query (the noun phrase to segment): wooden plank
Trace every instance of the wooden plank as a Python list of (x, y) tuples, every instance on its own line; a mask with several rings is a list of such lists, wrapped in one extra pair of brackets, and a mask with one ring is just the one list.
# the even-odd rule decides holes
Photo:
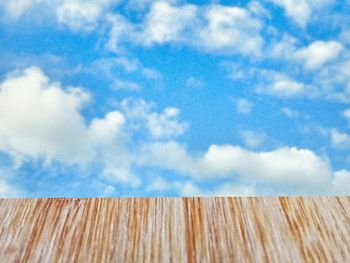
[(350, 262), (350, 197), (285, 198), (275, 198), (126, 198), (104, 199), (0, 199), (0, 262), (162, 262)]

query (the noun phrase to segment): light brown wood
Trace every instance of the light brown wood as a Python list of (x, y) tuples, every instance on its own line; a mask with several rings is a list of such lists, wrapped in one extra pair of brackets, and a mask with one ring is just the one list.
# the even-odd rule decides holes
[(167, 262), (350, 262), (350, 198), (345, 197), (299, 198), (150, 198), (80, 199), (0, 199), (0, 262)]

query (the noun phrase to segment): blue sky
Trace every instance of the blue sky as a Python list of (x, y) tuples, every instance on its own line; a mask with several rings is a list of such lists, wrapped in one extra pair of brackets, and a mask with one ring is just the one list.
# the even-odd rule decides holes
[(152, 0), (0, 0), (0, 141), (0, 197), (184, 196), (333, 195), (350, 195), (350, 1), (319, 0), (210, 1)]

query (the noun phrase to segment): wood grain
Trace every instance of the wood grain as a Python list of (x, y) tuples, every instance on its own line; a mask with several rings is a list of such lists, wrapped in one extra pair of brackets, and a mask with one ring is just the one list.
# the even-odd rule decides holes
[(350, 198), (344, 197), (296, 198), (279, 198), (126, 198), (104, 199), (0, 199), (0, 262), (167, 262), (350, 262)]

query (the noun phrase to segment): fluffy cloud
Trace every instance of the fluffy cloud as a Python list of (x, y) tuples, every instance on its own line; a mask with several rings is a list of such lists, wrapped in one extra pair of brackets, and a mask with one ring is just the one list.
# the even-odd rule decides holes
[(272, 2), (277, 5), (282, 7), (285, 11), (286, 15), (291, 18), (294, 22), (303, 27), (307, 24), (313, 13), (318, 9), (324, 7), (333, 1), (329, 0), (270, 0), (268, 1)]
[(328, 62), (337, 58), (341, 51), (343, 47), (339, 42), (333, 41), (326, 42), (322, 41), (315, 41), (308, 46), (304, 48), (298, 50), (295, 55), (297, 60), (299, 60), (303, 62), (305, 68), (309, 70), (314, 70), (319, 68)]
[(168, 107), (164, 109), (162, 113), (155, 112), (151, 109), (154, 107), (150, 104), (142, 100), (137, 100), (127, 99), (121, 102), (121, 108), (125, 115), (129, 120), (129, 121), (134, 122), (135, 126), (142, 124), (147, 130), (151, 137), (158, 139), (168, 139), (176, 137), (183, 134), (187, 128), (187, 124), (179, 121), (180, 110), (176, 108), (172, 107)]
[(166, 2), (160, 1), (156, 1), (152, 6), (150, 11), (146, 17), (142, 32), (142, 38), (145, 45), (148, 46), (154, 44), (161, 44), (169, 42), (181, 41), (186, 39), (186, 37), (190, 37), (190, 35), (185, 35), (195, 20), (197, 15), (197, 8), (193, 5), (173, 6)]
[(306, 193), (315, 189), (321, 193), (330, 186), (332, 179), (332, 172), (327, 160), (317, 155), (310, 150), (284, 147), (268, 152), (256, 152), (247, 150), (238, 146), (226, 145), (211, 145), (205, 153), (192, 155), (188, 153), (185, 147), (174, 142), (150, 144), (143, 149), (139, 162), (145, 165), (161, 167), (179, 172), (184, 175), (190, 176), (199, 181), (206, 179), (214, 180), (224, 178), (228, 180), (239, 181), (246, 184), (258, 184), (273, 185), (281, 187), (289, 187), (293, 193)]
[[(177, 108), (169, 107), (159, 112), (154, 111), (154, 105), (141, 100), (125, 100), (118, 104), (119, 110), (108, 112), (105, 117), (92, 119), (88, 124), (80, 112), (89, 97), (81, 88), (62, 88), (59, 83), (51, 82), (40, 69), (34, 67), (10, 74), (0, 85), (0, 150), (18, 159), (25, 158), (50, 160), (56, 160), (64, 164), (78, 164), (93, 163), (98, 169), (101, 179), (108, 181), (108, 185), (117, 184), (127, 184), (135, 188), (140, 186), (144, 180), (135, 173), (135, 168), (148, 168), (172, 171), (191, 180), (177, 189), (185, 194), (199, 193), (198, 185), (207, 180), (223, 180), (227, 181), (217, 191), (205, 189), (201, 194), (255, 193), (255, 187), (266, 186), (288, 189), (287, 193), (323, 193), (345, 176), (336, 175), (336, 181), (332, 180), (332, 170), (326, 158), (319, 156), (310, 150), (291, 147), (278, 148), (271, 151), (252, 151), (238, 146), (228, 145), (211, 145), (206, 152), (198, 153), (188, 151), (186, 147), (173, 139), (185, 132), (187, 125), (179, 121), (180, 112)], [(11, 185), (6, 181), (2, 180), (0, 185), (3, 193), (11, 192)], [(136, 133), (143, 140), (135, 140)], [(339, 144), (339, 134), (335, 134)]]
[(20, 160), (26, 158), (43, 159), (48, 161), (55, 160), (67, 163), (83, 163), (89, 161), (95, 154), (95, 150), (102, 145), (112, 143), (124, 122), (124, 116), (118, 112), (109, 112), (104, 119), (93, 119), (88, 126), (80, 112), (84, 105), (89, 99), (89, 95), (83, 90), (79, 88), (62, 88), (59, 83), (50, 82), (47, 76), (38, 68), (33, 67), (9, 75), (0, 85), (0, 105), (1, 109), (0, 116), (0, 150), (6, 152)]
[(323, 186), (330, 181), (331, 175), (331, 170), (327, 161), (318, 156), (310, 150), (293, 148), (282, 148), (269, 152), (251, 152), (239, 147), (229, 146), (222, 146), (212, 145), (203, 158), (204, 163), (208, 170), (218, 175), (227, 176), (234, 174), (238, 175), (244, 180), (262, 183), (282, 184), (297, 185), (301, 187)]
[(142, 22), (138, 24), (133, 24), (124, 17), (117, 15), (110, 15), (109, 20), (112, 25), (109, 41), (107, 47), (113, 51), (120, 51), (122, 42), (128, 41), (137, 45), (151, 46), (169, 43), (175, 43), (187, 45), (193, 47), (209, 52), (216, 52), (230, 54), (260, 55), (263, 44), (263, 38), (259, 35), (262, 28), (262, 22), (248, 9), (237, 7), (218, 5), (197, 6), (186, 4), (173, 4), (166, 1), (155, 1), (151, 6), (149, 11)]
[(343, 195), (348, 196), (350, 191), (350, 172), (345, 170), (343, 170), (335, 172), (335, 177), (333, 183), (333, 188), (331, 194), (338, 195)]
[(256, 190), (253, 186), (249, 186), (226, 183), (219, 186), (218, 187), (216, 190), (208, 193), (207, 196), (247, 196), (251, 197), (252, 196), (256, 196)]
[(174, 141), (169, 141), (167, 142), (158, 142), (150, 143), (143, 145), (139, 155), (140, 157), (137, 161), (140, 165), (153, 166), (159, 167), (164, 169), (173, 170), (181, 174), (186, 175), (196, 175), (198, 172), (198, 167), (195, 158), (190, 155), (187, 151), (185, 146), (178, 143)]
[(341, 57), (340, 55), (338, 61), (327, 64), (320, 68), (315, 76), (315, 83), (324, 94), (330, 99), (335, 101), (346, 102), (350, 102), (350, 73), (347, 69), (350, 65), (349, 55), (346, 51)]
[[(140, 186), (141, 180), (133, 173), (133, 166), (138, 158), (138, 146), (150, 141), (167, 140), (181, 135), (186, 129), (187, 125), (179, 121), (180, 112), (177, 108), (169, 107), (160, 112), (153, 111), (153, 105), (141, 100), (125, 100), (118, 104), (121, 111), (111, 111), (101, 118), (94, 118), (88, 124), (81, 112), (82, 109), (91, 97), (81, 88), (64, 88), (58, 83), (50, 81), (46, 75), (39, 68), (33, 67), (12, 73), (0, 84), (0, 105), (1, 109), (0, 116), (0, 152), (13, 156), (20, 165), (27, 160), (43, 160), (48, 165), (55, 161), (65, 164), (92, 165), (99, 169), (102, 178), (114, 183), (119, 182), (129, 184), (135, 187)], [(139, 131), (144, 141), (138, 142), (132, 140), (133, 136)]]
[(58, 22), (66, 25), (70, 27), (71, 29), (76, 30), (83, 28), (89, 29), (94, 27), (97, 20), (101, 14), (102, 11), (100, 6), (96, 4), (87, 2), (75, 1), (65, 1), (64, 4), (58, 7), (57, 12)]
[(277, 77), (283, 81), (274, 87), (278, 90), (286, 90), (283, 88), (287, 87), (289, 95), (304, 95), (311, 97), (325, 98), (329, 100), (346, 102), (350, 101), (349, 97), (350, 91), (350, 75), (346, 68), (350, 65), (349, 52), (341, 42), (334, 40), (326, 41), (316, 40), (307, 45), (303, 45), (300, 41), (286, 34), (277, 42), (272, 41), (271, 45), (267, 54), (267, 58), (271, 58), (273, 63), (284, 63), (285, 67), (284, 72), (288, 72), (289, 77), (282, 73), (279, 77), (277, 74), (263, 74), (265, 78), (261, 81), (272, 80)]
[(302, 26), (305, 26), (311, 14), (311, 8), (307, 0), (270, 0), (274, 3), (284, 8), (285, 11), (287, 16), (291, 18), (298, 24)]
[(299, 82), (295, 81), (285, 78), (281, 78), (272, 83), (271, 90), (270, 90), (272, 94), (277, 94), (275, 95), (289, 97), (297, 95), (303, 92), (304, 90), (304, 84), (303, 84)]
[(283, 73), (271, 71), (262, 71), (261, 75), (264, 79), (262, 80), (266, 82), (263, 87), (258, 87), (258, 91), (260, 91), (271, 94), (271, 95), (279, 97), (286, 97), (284, 98), (295, 97), (301, 95), (307, 94), (312, 95), (309, 93), (311, 92), (307, 93), (307, 88), (304, 84), (293, 79), (287, 75)]
[(333, 129), (331, 131), (331, 138), (332, 146), (335, 148), (341, 149), (345, 149), (350, 147), (350, 135), (344, 133), (337, 131), (339, 130)]
[(211, 5), (205, 11), (204, 16), (204, 20), (207, 26), (200, 30), (199, 37), (201, 41), (197, 42), (207, 50), (212, 51), (216, 51), (230, 53), (238, 53), (259, 55), (263, 43), (263, 39), (259, 34), (263, 24), (257, 19), (256, 19), (245, 9), (237, 7), (232, 7), (216, 5)]
[(7, 15), (8, 15), (16, 19), (17, 19), (32, 8), (37, 5), (42, 3), (46, 1), (47, 0), (0, 0), (0, 5), (4, 7), (6, 11)]
[(85, 1), (79, 0), (64, 0), (55, 7), (58, 22), (69, 27), (70, 29), (74, 30), (78, 30), (82, 29), (85, 30), (89, 30), (94, 29), (99, 21), (107, 12), (109, 7), (118, 3), (120, 0), (107, 0), (93, 1), (89, 0)]
[(215, 52), (229, 54), (260, 55), (264, 42), (260, 32), (263, 26), (260, 16), (266, 12), (260, 4), (253, 2), (245, 8), (234, 6), (226, 6), (217, 4), (203, 5), (182, 4), (175, 1), (150, 1), (146, 3), (149, 7), (140, 22), (131, 21), (126, 17), (118, 13), (112, 12), (110, 9), (118, 4), (118, 0), (89, 1), (75, 0), (59, 0), (55, 1), (41, 0), (19, 0), (2, 4), (12, 17), (19, 17), (34, 7), (37, 6), (54, 16), (58, 23), (67, 27), (74, 31), (82, 30), (89, 31), (96, 28), (99, 22), (103, 21), (105, 27), (111, 25), (109, 40), (106, 46), (109, 50), (120, 53), (123, 49), (123, 44), (130, 43), (139, 46), (150, 46), (176, 43), (193, 47), (209, 52)]
[(10, 152), (18, 157), (23, 156), (31, 156), (35, 158), (43, 157), (48, 159), (55, 158), (61, 160), (74, 162), (89, 159), (92, 155), (87, 128), (79, 111), (83, 105), (89, 98), (88, 94), (78, 88), (72, 88), (65, 91), (60, 87), (59, 83), (51, 83), (39, 68), (29, 68), (22, 72), (18, 72), (11, 75), (0, 85), (0, 108), (2, 109), (0, 113), (0, 149)]
[[(151, 8), (149, 7), (156, 1), (158, 0), (128, 0), (127, 4), (127, 8), (134, 11), (143, 11), (148, 8)], [(162, 0), (162, 2), (166, 2), (174, 4), (180, 2), (180, 0)]]
[(112, 142), (116, 141), (116, 137), (121, 129), (125, 122), (125, 118), (124, 117), (120, 112), (116, 111), (112, 112), (108, 112), (104, 119), (93, 119), (89, 127), (91, 136), (94, 141), (95, 144), (100, 145), (107, 145)]
[(73, 30), (89, 30), (94, 29), (102, 16), (107, 12), (109, 7), (118, 3), (120, 0), (104, 0), (96, 1), (88, 0), (84, 1), (80, 0), (4, 0), (0, 0), (0, 7), (2, 6), (5, 10), (7, 15), (12, 18), (18, 19), (30, 11), (35, 8), (39, 8), (41, 12), (46, 12), (51, 15), (54, 14), (57, 22), (66, 26)]

